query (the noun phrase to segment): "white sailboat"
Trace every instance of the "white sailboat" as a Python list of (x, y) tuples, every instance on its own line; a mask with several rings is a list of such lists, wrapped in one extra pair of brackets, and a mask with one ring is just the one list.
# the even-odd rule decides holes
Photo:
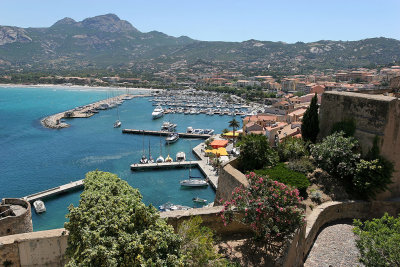
[(115, 128), (119, 128), (122, 124), (122, 122), (120, 120), (119, 113), (119, 109), (117, 104), (117, 117), (118, 119), (114, 122), (113, 127)]
[(156, 163), (163, 163), (165, 161), (163, 156), (162, 155), (162, 150), (161, 139), (161, 135), (160, 137), (160, 154), (158, 158), (156, 159)]
[[(208, 182), (204, 179), (201, 177), (195, 177), (191, 175), (191, 160), (190, 158), (189, 165), (189, 179), (183, 180), (180, 181), (181, 186), (190, 187), (203, 187), (208, 186)], [(191, 148), (190, 152), (192, 150)]]

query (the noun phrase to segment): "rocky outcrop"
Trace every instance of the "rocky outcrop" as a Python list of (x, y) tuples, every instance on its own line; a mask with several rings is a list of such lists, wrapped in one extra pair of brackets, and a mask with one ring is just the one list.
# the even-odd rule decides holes
[(32, 41), (31, 37), (29, 37), (25, 30), (17, 27), (2, 26), (2, 28), (0, 25), (0, 46), (3, 45), (16, 42), (25, 43), (32, 42)]

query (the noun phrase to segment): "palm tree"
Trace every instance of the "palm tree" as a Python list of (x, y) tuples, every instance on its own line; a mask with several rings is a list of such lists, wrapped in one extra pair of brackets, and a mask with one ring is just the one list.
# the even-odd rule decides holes
[(229, 122), (229, 127), (232, 127), (233, 129), (233, 138), (235, 144), (235, 136), (236, 138), (235, 134), (236, 128), (240, 127), (240, 123), (234, 118), (230, 121)]

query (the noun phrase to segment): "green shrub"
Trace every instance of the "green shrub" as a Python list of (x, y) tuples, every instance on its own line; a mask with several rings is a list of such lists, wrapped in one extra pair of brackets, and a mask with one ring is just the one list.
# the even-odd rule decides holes
[(306, 150), (304, 141), (302, 139), (298, 138), (290, 137), (286, 137), (278, 146), (278, 154), (281, 162), (282, 161), (286, 161), (291, 160), (298, 159), (306, 155), (307, 154), (307, 150)]
[(315, 167), (311, 160), (307, 157), (302, 157), (302, 158), (290, 161), (288, 163), (287, 167), (292, 170), (306, 174), (310, 173), (314, 171)]
[(84, 183), (84, 190), (81, 196), (78, 207), (69, 206), (68, 222), (65, 223), (65, 228), (69, 231), (67, 253), (69, 260), (67, 266), (178, 266), (181, 262), (180, 247), (181, 243), (179, 236), (175, 234), (172, 226), (168, 225), (165, 220), (160, 218), (159, 213), (153, 206), (146, 206), (142, 201), (142, 197), (138, 190), (133, 188), (114, 174), (97, 171), (87, 173)]
[(324, 138), (321, 143), (311, 146), (311, 153), (318, 167), (320, 167), (334, 177), (345, 183), (349, 184), (356, 170), (356, 165), (360, 159), (360, 155), (357, 151), (359, 147), (358, 145), (358, 141), (352, 137), (345, 137), (343, 132), (337, 132)]
[(240, 170), (244, 172), (248, 171), (252, 171), (256, 169), (262, 169), (262, 168), (276, 165), (278, 163), (279, 159), (278, 155), (276, 151), (270, 147), (269, 142), (266, 136), (262, 135), (256, 135), (253, 134), (245, 136), (242, 140), (242, 143), (240, 147), (240, 154), (238, 158), (238, 166)]
[(217, 253), (214, 247), (213, 232), (207, 227), (201, 226), (202, 222), (201, 217), (197, 216), (183, 222), (178, 228), (177, 233), (182, 239), (181, 251), (183, 255), (183, 261), (185, 266), (224, 266), (228, 265), (227, 260), (223, 259), (221, 255)]
[(294, 171), (287, 168), (284, 163), (279, 163), (274, 167), (260, 170), (256, 170), (255, 173), (262, 176), (267, 176), (271, 179), (297, 188), (302, 196), (306, 196), (306, 191), (310, 183), (306, 176), (303, 173)]
[(366, 221), (363, 223), (358, 220), (354, 220), (354, 224), (355, 228), (353, 230), (355, 234), (359, 237), (356, 241), (356, 245), (359, 250), (361, 255), (359, 261), (368, 267), (391, 266), (400, 266), (400, 217), (395, 218), (385, 213), (383, 217), (379, 219), (374, 219), (370, 221)]
[(354, 136), (354, 135), (356, 128), (356, 124), (354, 120), (355, 119), (349, 119), (345, 120), (335, 123), (332, 127), (331, 133), (339, 132), (343, 131), (344, 132), (344, 136), (347, 137)]

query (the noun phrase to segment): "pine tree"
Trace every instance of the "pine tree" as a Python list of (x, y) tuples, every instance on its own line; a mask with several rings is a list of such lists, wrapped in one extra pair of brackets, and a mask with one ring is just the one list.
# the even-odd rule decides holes
[(310, 141), (315, 144), (319, 131), (318, 105), (317, 100), (318, 102), (317, 94), (315, 94), (315, 95), (312, 99), (310, 105), (306, 111), (303, 117), (301, 129), (302, 132), (302, 136), (304, 141)]

